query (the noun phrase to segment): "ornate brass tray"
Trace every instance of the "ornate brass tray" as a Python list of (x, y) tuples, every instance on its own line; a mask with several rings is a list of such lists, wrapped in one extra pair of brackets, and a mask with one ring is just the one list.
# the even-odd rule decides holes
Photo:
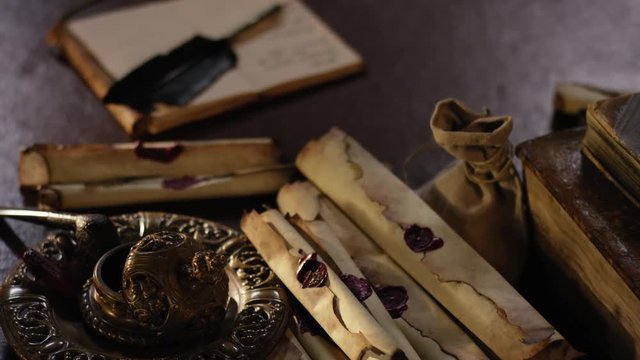
[[(121, 243), (136, 241), (145, 235), (163, 230), (185, 233), (206, 244), (207, 248), (228, 257), (227, 273), (229, 277), (229, 302), (224, 320), (216, 337), (206, 343), (188, 346), (127, 347), (110, 342), (92, 332), (84, 325), (80, 309), (80, 298), (77, 303), (55, 296), (38, 286), (22, 261), (16, 266), (5, 281), (0, 296), (0, 321), (8, 342), (21, 358), (30, 360), (39, 359), (107, 360), (112, 359), (183, 359), (187, 360), (244, 359), (264, 358), (277, 343), (286, 329), (290, 316), (290, 308), (284, 288), (254, 248), (242, 234), (230, 228), (208, 220), (166, 213), (143, 212), (110, 217), (116, 227)], [(52, 234), (39, 244), (39, 251), (52, 260), (61, 261), (65, 255)]]

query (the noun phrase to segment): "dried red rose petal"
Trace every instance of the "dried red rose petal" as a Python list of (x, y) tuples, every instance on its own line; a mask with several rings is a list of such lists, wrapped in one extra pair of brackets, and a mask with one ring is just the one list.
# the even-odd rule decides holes
[(408, 295), (407, 290), (401, 286), (389, 286), (373, 285), (376, 293), (385, 307), (393, 319), (401, 317), (402, 313), (407, 310), (408, 306), (407, 307)]
[(372, 295), (372, 289), (370, 283), (365, 279), (349, 274), (343, 274), (339, 276), (341, 279), (359, 301), (364, 301)]
[(327, 268), (325, 264), (317, 260), (317, 253), (313, 253), (299, 258), (299, 265), (296, 274), (297, 280), (302, 284), (302, 288), (315, 287), (320, 287), (324, 286), (328, 277)]
[(408, 309), (408, 305), (404, 305), (400, 307), (395, 309), (389, 309), (387, 310), (389, 313), (392, 319), (396, 319), (401, 317), (403, 312), (407, 310)]
[(431, 243), (427, 248), (426, 251), (436, 250), (444, 245), (444, 242), (442, 238), (438, 237), (434, 237)]
[(164, 163), (168, 163), (172, 162), (178, 158), (180, 154), (184, 151), (184, 146), (177, 144), (170, 147), (166, 147), (160, 148), (156, 147), (150, 148), (145, 148), (143, 142), (139, 142), (134, 151), (137, 157), (148, 160)]
[(409, 227), (405, 230), (404, 237), (406, 244), (412, 251), (420, 253), (437, 249), (443, 246), (444, 242), (441, 238), (435, 236), (430, 228), (426, 227), (422, 227), (414, 224)]
[(184, 177), (172, 178), (164, 179), (162, 183), (162, 187), (166, 189), (178, 190), (182, 190), (192, 186), (200, 182), (200, 180), (195, 177), (191, 176), (182, 176)]

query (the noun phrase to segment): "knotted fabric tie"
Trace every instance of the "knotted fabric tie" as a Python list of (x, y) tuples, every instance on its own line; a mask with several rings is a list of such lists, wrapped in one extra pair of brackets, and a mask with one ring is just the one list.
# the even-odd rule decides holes
[(513, 145), (509, 142), (508, 142), (491, 153), (488, 159), (481, 161), (464, 161), (466, 176), (469, 180), (479, 184), (485, 184), (497, 182), (512, 178), (515, 174), (512, 166), (512, 160), (514, 153)]

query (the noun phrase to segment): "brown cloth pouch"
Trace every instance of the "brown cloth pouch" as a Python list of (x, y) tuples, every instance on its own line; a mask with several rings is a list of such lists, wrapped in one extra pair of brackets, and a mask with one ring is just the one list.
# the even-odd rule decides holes
[(513, 154), (513, 147), (508, 138), (512, 130), (512, 116), (492, 116), (487, 109), (482, 113), (473, 112), (457, 99), (446, 99), (438, 103), (429, 123), (436, 143), (457, 159), (453, 166), (445, 169), (419, 191), (421, 196), (443, 219), (512, 284), (516, 283), (523, 268), (527, 251), (528, 233), (524, 207), (521, 181), (512, 162)]

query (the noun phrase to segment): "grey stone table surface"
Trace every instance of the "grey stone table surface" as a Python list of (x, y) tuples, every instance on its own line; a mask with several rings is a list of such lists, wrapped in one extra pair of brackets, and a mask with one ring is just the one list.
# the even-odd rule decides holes
[[(373, 153), (400, 174), (404, 159), (423, 144), (431, 142), (428, 120), (436, 100), (456, 96), (474, 108), (488, 107), (495, 113), (508, 113), (514, 115), (515, 125), (511, 140), (516, 143), (548, 132), (554, 84), (560, 81), (577, 81), (623, 89), (640, 89), (640, 48), (637, 40), (640, 33), (640, 1), (528, 0), (385, 1), (363, 0), (339, 1), (308, 0), (308, 5), (364, 56), (368, 69), (363, 75), (242, 109), (156, 136), (151, 139), (204, 139), (255, 136), (270, 136), (276, 139), (290, 160), (306, 141), (337, 125), (351, 134)], [(126, 141), (127, 137), (73, 71), (51, 54), (44, 42), (45, 31), (69, 8), (82, 0), (0, 0), (0, 206), (18, 206), (22, 204), (16, 173), (19, 147), (35, 143), (73, 143)], [(150, 208), (219, 218), (231, 223), (252, 200), (229, 202), (204, 201), (193, 204), (171, 204), (123, 209), (129, 211)], [(428, 178), (450, 160), (439, 151), (431, 150), (417, 156), (410, 166), (410, 182), (416, 184)], [(32, 244), (42, 238), (45, 229), (12, 222), (23, 239)], [(0, 274), (5, 275), (15, 261), (5, 246), (0, 243)], [(14, 358), (0, 335), (0, 354)]]

